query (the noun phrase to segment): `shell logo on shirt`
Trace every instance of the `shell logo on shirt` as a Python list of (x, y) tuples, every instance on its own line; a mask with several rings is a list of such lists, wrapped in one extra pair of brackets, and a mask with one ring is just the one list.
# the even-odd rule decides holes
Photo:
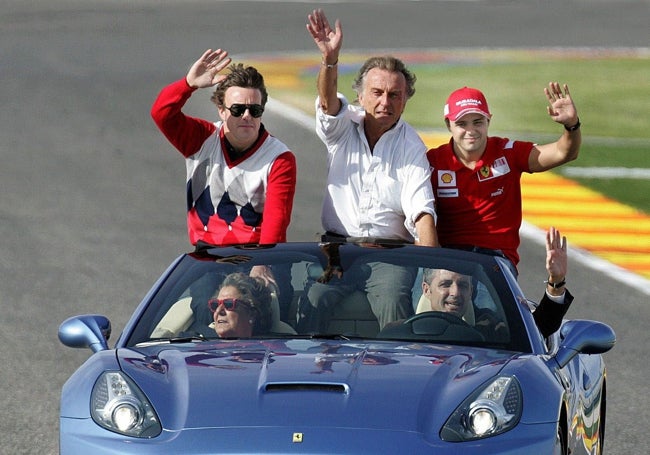
[(459, 197), (459, 192), (457, 187), (456, 175), (455, 171), (447, 170), (438, 170), (437, 173), (438, 187), (436, 193), (437, 197), (444, 198), (455, 197)]
[(438, 186), (446, 186), (444, 187), (456, 186), (456, 175), (454, 171), (448, 170), (438, 170)]

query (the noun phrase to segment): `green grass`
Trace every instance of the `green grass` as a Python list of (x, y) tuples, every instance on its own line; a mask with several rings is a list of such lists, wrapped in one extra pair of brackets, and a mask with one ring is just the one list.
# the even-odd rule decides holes
[(582, 120), (584, 135), (626, 138), (650, 138), (648, 123), (650, 116), (650, 60), (624, 59), (614, 61), (604, 60), (524, 62), (485, 64), (468, 67), (450, 66), (440, 68), (433, 65), (420, 65), (412, 68), (418, 77), (416, 86), (417, 94), (409, 101), (405, 118), (418, 129), (443, 128), (442, 108), (449, 93), (455, 89), (465, 85), (481, 89), (486, 96), (493, 116), (491, 128), (503, 131), (550, 133), (557, 131), (557, 126), (550, 120), (546, 111), (547, 101), (543, 91), (549, 81), (567, 83)]
[[(443, 105), (450, 92), (465, 85), (479, 88), (485, 93), (493, 116), (490, 127), (490, 134), (538, 142), (555, 140), (563, 130), (548, 117), (546, 107), (548, 103), (543, 91), (550, 80), (568, 84), (582, 123), (583, 144), (579, 158), (569, 166), (631, 167), (650, 168), (650, 55), (577, 50), (570, 52), (550, 51), (479, 51), (438, 52), (426, 59), (399, 55), (417, 76), (416, 93), (408, 104), (403, 118), (421, 131), (445, 131), (442, 113)], [(650, 181), (635, 179), (600, 179), (573, 178), (584, 185), (646, 213), (650, 213)], [(300, 89), (285, 92), (285, 100), (312, 113), (318, 57), (314, 56), (315, 65), (304, 69), (300, 75)], [(351, 100), (356, 97), (350, 86), (361, 63), (367, 56), (341, 58), (338, 89)], [(275, 96), (283, 90), (275, 91), (270, 92)]]
[[(579, 159), (567, 165), (579, 167), (607, 167), (650, 168), (650, 140), (644, 145), (621, 145), (600, 143), (597, 139), (586, 138), (582, 145)], [(646, 214), (650, 214), (650, 180), (617, 178), (597, 178), (571, 177), (582, 185), (614, 199), (636, 208)]]

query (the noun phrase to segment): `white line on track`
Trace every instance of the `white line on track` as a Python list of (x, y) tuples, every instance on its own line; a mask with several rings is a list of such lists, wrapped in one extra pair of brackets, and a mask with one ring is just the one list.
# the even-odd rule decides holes
[[(592, 254), (582, 249), (573, 248), (569, 245), (568, 252), (572, 259), (585, 266), (600, 272), (617, 281), (635, 289), (646, 295), (650, 295), (650, 280)], [(545, 232), (541, 229), (531, 224), (524, 221), (520, 229), (520, 234), (530, 240), (543, 246), (545, 245)]]
[(646, 168), (605, 167), (581, 167), (570, 166), (558, 169), (560, 173), (568, 177), (599, 178), (613, 178), (636, 179), (640, 179), (645, 180), (650, 179), (650, 169)]

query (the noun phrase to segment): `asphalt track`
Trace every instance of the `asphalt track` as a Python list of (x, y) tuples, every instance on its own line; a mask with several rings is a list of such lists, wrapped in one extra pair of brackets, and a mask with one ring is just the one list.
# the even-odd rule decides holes
[[(184, 165), (151, 122), (148, 109), (161, 86), (184, 75), (188, 66), (208, 47), (223, 47), (235, 55), (315, 51), (304, 27), (306, 13), (322, 5), (330, 15), (344, 20), (346, 49), (414, 49), (469, 47), (639, 47), (648, 46), (647, 21), (650, 5), (647, 1), (547, 1), (543, 2), (491, 1), (377, 1), (337, 3), (275, 2), (53, 0), (48, 2), (4, 1), (0, 15), (1, 88), (0, 245), (0, 278), (1, 337), (0, 454), (57, 453), (59, 391), (66, 378), (88, 357), (89, 351), (67, 349), (60, 345), (55, 334), (60, 322), (73, 314), (97, 312), (109, 315), (118, 334), (134, 307), (171, 260), (188, 248), (184, 222)], [(647, 293), (610, 276), (615, 267), (601, 261), (595, 266), (572, 250), (569, 283), (578, 299), (570, 311), (571, 317), (600, 319), (614, 326), (619, 343), (606, 357), (609, 367), (607, 453), (649, 453), (644, 417), (650, 404), (646, 389), (650, 370), (647, 359), (649, 310)], [(320, 230), (318, 214), (325, 172), (323, 151), (312, 130), (295, 121), (280, 104), (264, 115), (266, 126), (298, 154), (299, 185), (290, 238), (308, 241)], [(543, 246), (527, 234), (522, 245), (521, 283), (532, 297), (543, 292)], [(189, 107), (201, 116), (213, 116), (207, 97), (197, 93)]]

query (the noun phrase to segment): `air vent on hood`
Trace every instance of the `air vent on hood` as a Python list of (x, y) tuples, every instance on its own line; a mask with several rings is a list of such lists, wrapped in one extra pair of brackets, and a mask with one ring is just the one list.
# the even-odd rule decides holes
[(265, 386), (264, 390), (267, 392), (299, 391), (311, 391), (330, 392), (347, 394), (349, 392), (349, 388), (346, 384), (324, 383), (270, 383)]

